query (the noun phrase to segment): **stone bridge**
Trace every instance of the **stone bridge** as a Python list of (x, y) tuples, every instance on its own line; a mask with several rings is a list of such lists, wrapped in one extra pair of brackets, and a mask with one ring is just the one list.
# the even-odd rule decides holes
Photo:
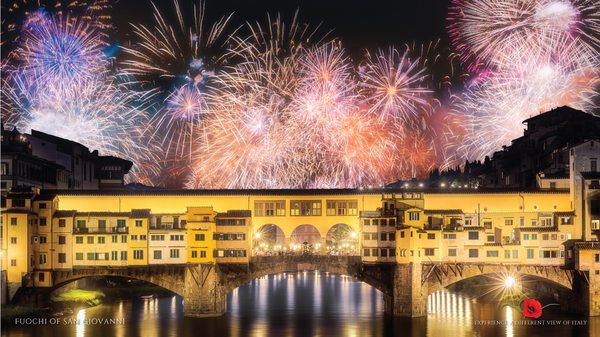
[(423, 316), (427, 314), (427, 298), (431, 294), (455, 283), (479, 276), (489, 276), (493, 282), (498, 282), (498, 288), (503, 287), (503, 282), (506, 277), (511, 276), (532, 284), (537, 284), (541, 281), (560, 294), (561, 309), (571, 312), (584, 312), (579, 293), (587, 291), (581, 281), (585, 281), (578, 272), (563, 269), (559, 266), (521, 265), (513, 264), (461, 263), (430, 263), (424, 262), (419, 264), (399, 264), (394, 266), (394, 274), (389, 294), (384, 292), (385, 298), (386, 311), (396, 316)]
[[(184, 311), (186, 316), (200, 317), (219, 316), (226, 312), (227, 294), (232, 290), (249, 281), (271, 274), (309, 270), (315, 270), (354, 277), (380, 290), (384, 295), (386, 312), (396, 316), (423, 316), (427, 314), (427, 299), (430, 294), (459, 281), (482, 275), (491, 275), (496, 278), (511, 275), (521, 278), (526, 277), (543, 281), (561, 289), (561, 308), (568, 311), (585, 313), (592, 315), (600, 315), (600, 311), (590, 307), (590, 299), (593, 295), (590, 291), (588, 276), (574, 271), (562, 269), (558, 266), (512, 265), (476, 263), (453, 263), (363, 264), (359, 256), (333, 256), (300, 255), (294, 256), (254, 257), (246, 264), (191, 264), (118, 267), (87, 267), (53, 272), (54, 287), (44, 289), (43, 296), (48, 299), (51, 291), (73, 281), (87, 277), (98, 276), (113, 276), (143, 280), (157, 285), (176, 293), (184, 298)], [(39, 303), (40, 291), (36, 299)]]

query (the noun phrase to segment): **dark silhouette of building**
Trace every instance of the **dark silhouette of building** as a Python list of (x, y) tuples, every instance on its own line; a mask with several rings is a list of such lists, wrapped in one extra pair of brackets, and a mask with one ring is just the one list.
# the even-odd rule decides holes
[(45, 189), (85, 189), (122, 188), (124, 184), (124, 178), (134, 164), (130, 161), (112, 156), (100, 156), (97, 150), (90, 152), (88, 148), (79, 143), (34, 130), (30, 134), (20, 133), (16, 128), (11, 130), (6, 129), (2, 125), (1, 136), (1, 188), (2, 194), (7, 193), (12, 187), (21, 186)]
[(439, 181), (446, 181), (460, 185), (476, 186), (490, 188), (534, 188), (539, 186), (538, 177), (561, 179), (569, 179), (569, 149), (588, 140), (600, 140), (600, 117), (565, 106), (563, 106), (530, 118), (522, 122), (527, 125), (523, 136), (513, 140), (508, 146), (481, 161), (466, 162), (462, 170), (456, 169), (441, 172), (433, 171), (430, 175), (429, 184), (435, 184)]

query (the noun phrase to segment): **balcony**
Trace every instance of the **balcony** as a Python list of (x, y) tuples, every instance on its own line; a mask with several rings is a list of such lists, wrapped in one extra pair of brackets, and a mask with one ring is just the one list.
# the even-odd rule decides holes
[(128, 227), (116, 227), (102, 228), (94, 227), (92, 228), (74, 228), (73, 230), (73, 234), (127, 234), (128, 232)]
[(518, 239), (503, 238), (501, 242), (503, 246), (504, 245), (520, 245), (520, 240)]
[(442, 228), (442, 226), (438, 224), (425, 224), (424, 227), (425, 230), (441, 230)]
[(149, 229), (154, 230), (185, 230), (185, 224), (181, 223), (176, 225), (172, 223), (161, 223), (163, 224), (155, 225), (150, 225)]
[(359, 213), (359, 217), (362, 218), (386, 218), (395, 217), (397, 212), (393, 209), (383, 209), (379, 208), (375, 211), (360, 211)]

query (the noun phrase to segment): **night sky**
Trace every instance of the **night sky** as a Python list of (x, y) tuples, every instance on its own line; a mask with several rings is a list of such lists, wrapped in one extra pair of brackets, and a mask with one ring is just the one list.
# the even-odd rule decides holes
[[(320, 33), (324, 34), (331, 31), (331, 37), (339, 37), (347, 49), (354, 55), (360, 54), (363, 48), (373, 49), (413, 42), (426, 42), (441, 39), (443, 45), (448, 45), (448, 36), (446, 32), (446, 18), (449, 4), (449, 0), (422, 0), (414, 1), (380, 0), (359, 1), (345, 0), (206, 0), (206, 12), (207, 24), (224, 15), (234, 12), (232, 27), (242, 25), (247, 21), (258, 21), (264, 24), (268, 12), (274, 14), (281, 13), (288, 23), (298, 8), (300, 20), (315, 27), (321, 23)], [(117, 27), (120, 42), (126, 42), (130, 23), (151, 23), (152, 10), (149, 0), (122, 0), (114, 5), (113, 18)], [(173, 7), (171, 0), (156, 1), (161, 10), (168, 11)], [(188, 6), (198, 2), (182, 0), (181, 3)]]

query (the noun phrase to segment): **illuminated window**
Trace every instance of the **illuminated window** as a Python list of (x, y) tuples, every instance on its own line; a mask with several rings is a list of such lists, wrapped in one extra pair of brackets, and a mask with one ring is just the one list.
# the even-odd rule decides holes
[(420, 215), (419, 212), (408, 212), (409, 214), (409, 220), (414, 221), (418, 221), (420, 219)]
[(255, 216), (285, 216), (285, 201), (281, 200), (276, 201), (255, 201)]
[(328, 200), (326, 203), (327, 207), (326, 214), (329, 216), (336, 216), (357, 215), (358, 213), (358, 200)]
[(290, 214), (293, 216), (320, 216), (322, 207), (320, 201), (314, 200), (316, 201), (291, 201), (291, 207)]

